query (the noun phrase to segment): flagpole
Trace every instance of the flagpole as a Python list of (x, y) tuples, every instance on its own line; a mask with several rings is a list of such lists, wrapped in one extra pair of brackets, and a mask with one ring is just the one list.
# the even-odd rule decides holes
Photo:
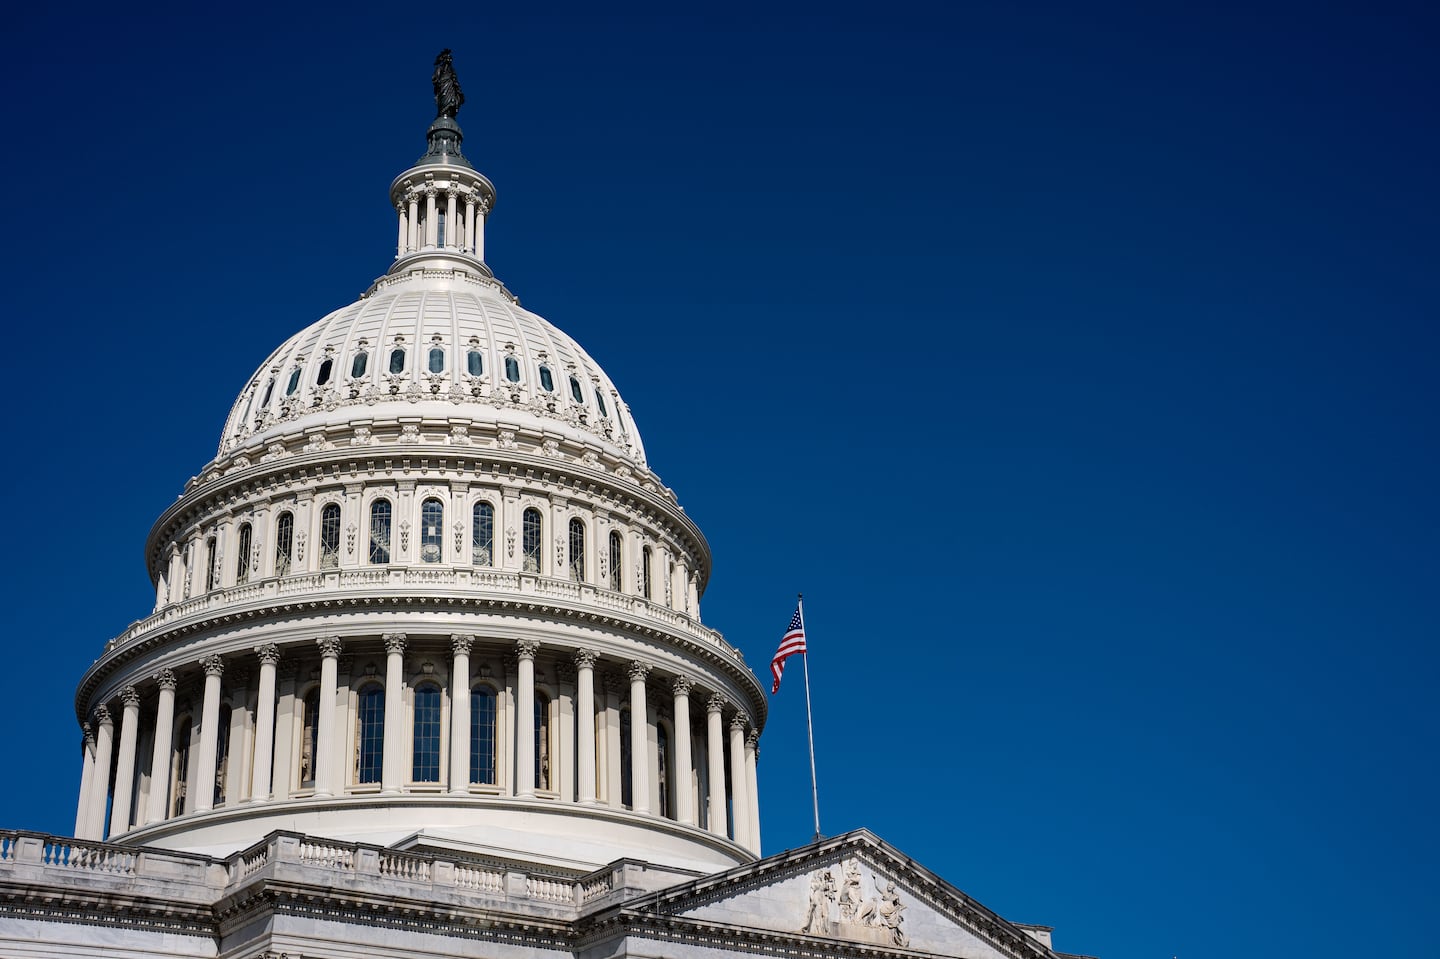
[[(813, 735), (813, 721), (808, 666), (808, 634), (806, 640), (807, 652), (802, 653), (805, 681), (807, 712), (807, 728), (809, 743), (810, 764), (812, 779), (812, 797), (815, 831), (814, 841), (819, 841), (822, 837), (820, 827), (818, 800), (818, 790)], [(804, 630), (803, 605), (803, 594), (797, 593), (797, 608), (800, 615), (802, 632)]]

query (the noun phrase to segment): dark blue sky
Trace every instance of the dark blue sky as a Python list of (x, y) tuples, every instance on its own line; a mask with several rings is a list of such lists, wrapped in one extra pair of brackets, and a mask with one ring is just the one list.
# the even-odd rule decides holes
[[(7, 692), (0, 700), (4, 779), (34, 788), (0, 791), (0, 826), (69, 832), (79, 774), (72, 689), (103, 643), (152, 607), (140, 552), (149, 524), (212, 455), (227, 408), (253, 369), (285, 336), (354, 298), (394, 255), (387, 183), (423, 151), (433, 54), (449, 45), (465, 91), (466, 152), (500, 190), (487, 238), (490, 264), (524, 303), (575, 336), (605, 367), (631, 404), (655, 467), (710, 538), (717, 562), (703, 612), (762, 671), (803, 588), (810, 630), (823, 826), (830, 833), (865, 825), (1008, 918), (1055, 925), (1058, 948), (1113, 958), (1434, 953), (1440, 607), (1437, 280), (1437, 20), (1424, 5), (910, 5), (637, 9), (451, 5), (138, 9), (131, 5), (12, 13), (0, 49), (10, 196), (0, 215), (13, 412), (8, 419)], [(761, 755), (762, 830), (768, 851), (804, 843), (811, 829), (799, 669), (774, 703)]]

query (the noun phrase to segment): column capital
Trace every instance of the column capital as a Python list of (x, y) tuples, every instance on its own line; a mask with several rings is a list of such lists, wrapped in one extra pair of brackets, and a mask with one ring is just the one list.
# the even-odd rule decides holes
[(338, 659), (342, 649), (341, 639), (337, 636), (320, 637), (316, 641), (323, 658)]
[(753, 729), (746, 735), (746, 746), (749, 748), (758, 752), (758, 744), (759, 734), (758, 730)]
[(628, 666), (628, 674), (632, 682), (644, 682), (652, 668), (650, 664), (637, 660), (631, 662)]
[(730, 721), (730, 726), (733, 731), (744, 731), (747, 725), (747, 720), (742, 711), (737, 711)]
[(225, 667), (225, 663), (222, 657), (218, 655), (213, 655), (202, 658), (198, 664), (203, 668), (206, 676), (214, 676), (218, 677), (223, 674)]
[(672, 691), (675, 696), (688, 696), (694, 685), (694, 681), (684, 676), (677, 676), (672, 683)]
[(84, 722), (82, 725), (82, 734), (84, 742), (88, 745), (93, 746), (95, 741), (95, 732), (90, 722)]
[(536, 641), (524, 640), (520, 640), (516, 642), (516, 655), (519, 660), (528, 660), (533, 662), (540, 648), (540, 644)]
[(452, 634), (450, 638), (451, 640), (453, 653), (456, 655), (468, 655), (471, 651), (475, 638), (473, 634)]
[(383, 634), (382, 638), (384, 642), (387, 653), (392, 654), (403, 654), (405, 650), (407, 642), (407, 634), (397, 632)]
[(95, 723), (100, 726), (113, 725), (113, 721), (108, 707), (104, 705), (96, 706), (93, 715)]
[(262, 665), (276, 665), (280, 659), (280, 652), (277, 644), (262, 644), (253, 648)]
[(590, 649), (578, 649), (574, 655), (574, 661), (578, 669), (593, 669), (598, 659), (598, 653)]
[(724, 697), (718, 694), (714, 694), (709, 699), (707, 705), (707, 713), (722, 713), (728, 704)]
[(119, 695), (125, 707), (139, 707), (141, 698), (137, 689), (132, 685), (124, 686)]

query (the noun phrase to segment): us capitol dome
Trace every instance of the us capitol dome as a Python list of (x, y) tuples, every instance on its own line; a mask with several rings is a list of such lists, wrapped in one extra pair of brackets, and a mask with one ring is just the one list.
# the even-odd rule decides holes
[(437, 109), (423, 156), (389, 185), (397, 225), (395, 262), (359, 299), (299, 331), (270, 352), (240, 388), (211, 459), (151, 527), (144, 551), (155, 590), (154, 612), (106, 643), (75, 692), (83, 759), (74, 838), (0, 828), (0, 946), (6, 955), (303, 959), (448, 955), (505, 959), (734, 956), (1054, 958), (1049, 928), (1007, 922), (863, 828), (762, 859), (756, 761), (766, 710), (764, 690), (738, 650), (700, 619), (712, 559), (704, 536), (647, 464), (640, 433), (616, 384), (572, 337), (522, 306), (486, 266), (484, 232), (496, 190), (462, 152), (459, 85), (445, 50), (433, 75)]

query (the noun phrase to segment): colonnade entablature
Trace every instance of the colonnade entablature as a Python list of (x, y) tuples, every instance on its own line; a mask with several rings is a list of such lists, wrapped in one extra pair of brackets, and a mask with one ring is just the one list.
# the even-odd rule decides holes
[(755, 767), (762, 716), (746, 706), (747, 693), (670, 660), (650, 658), (619, 643), (601, 649), (549, 641), (393, 630), (259, 643), (247, 650), (218, 651), (213, 641), (199, 645), (203, 655), (156, 657), (132, 667), (84, 708), (84, 770), (75, 835), (98, 840), (166, 822), (171, 836), (218, 809), (372, 796), (447, 796), (460, 806), (497, 800), (528, 800), (602, 807), (709, 832), (758, 855), (760, 846)]

